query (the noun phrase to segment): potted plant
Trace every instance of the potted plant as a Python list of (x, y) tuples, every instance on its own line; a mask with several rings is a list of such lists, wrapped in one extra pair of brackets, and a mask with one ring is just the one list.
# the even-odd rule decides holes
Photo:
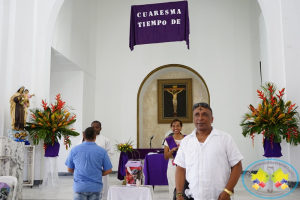
[(80, 135), (70, 126), (76, 121), (76, 115), (72, 115), (69, 110), (64, 101), (63, 102), (59, 93), (55, 98), (57, 103), (48, 105), (43, 99), (42, 104), (43, 109), (34, 109), (30, 110), (32, 113), (30, 118), (30, 122), (28, 122), (25, 128), (29, 133), (30, 136), (33, 141), (34, 145), (38, 145), (41, 139), (44, 143), (45, 155), (47, 157), (54, 157), (58, 155), (59, 147), (58, 139), (64, 138), (64, 144), (67, 150), (71, 145), (71, 140), (68, 138), (71, 136), (76, 136)]
[(262, 100), (261, 101), (256, 108), (251, 103), (248, 107), (250, 111), (244, 115), (242, 122), (240, 125), (242, 128), (244, 137), (251, 137), (254, 146), (254, 138), (256, 134), (263, 134), (264, 138), (263, 139), (264, 148), (265, 152), (264, 157), (278, 157), (282, 156), (280, 143), (284, 140), (288, 143), (294, 145), (298, 145), (300, 142), (298, 122), (299, 124), (299, 113), (296, 111), (297, 107), (289, 101), (285, 101), (283, 97), (284, 95), (285, 88), (284, 88), (276, 93), (276, 87), (274, 83), (269, 82), (260, 88), (263, 90), (257, 90), (258, 97)]

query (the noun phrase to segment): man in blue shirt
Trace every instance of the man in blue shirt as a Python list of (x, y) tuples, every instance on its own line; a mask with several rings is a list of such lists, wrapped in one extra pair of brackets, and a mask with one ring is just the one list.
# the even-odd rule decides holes
[(83, 136), (85, 140), (82, 144), (73, 147), (65, 163), (67, 167), (69, 172), (74, 173), (74, 182), (73, 186), (74, 194), (74, 200), (99, 200), (102, 198), (101, 193), (103, 187), (102, 176), (112, 173), (112, 165), (106, 150), (99, 146), (95, 143), (96, 137), (96, 133), (94, 127), (89, 127), (84, 131)]

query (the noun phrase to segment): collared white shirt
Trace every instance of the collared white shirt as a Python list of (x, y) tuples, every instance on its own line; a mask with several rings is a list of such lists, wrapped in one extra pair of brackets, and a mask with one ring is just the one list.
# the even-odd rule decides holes
[[(109, 139), (104, 136), (100, 134), (101, 135), (97, 135), (95, 143), (99, 146), (105, 149), (107, 152), (109, 156), (110, 160), (111, 160), (114, 153), (114, 151), (109, 140)], [(80, 141), (78, 144), (81, 144), (83, 139), (82, 137)]]
[(232, 137), (228, 133), (220, 131), (214, 128), (210, 134), (206, 139), (202, 147), (196, 136), (196, 129), (182, 140), (174, 162), (181, 167), (186, 169), (186, 179), (189, 183), (189, 188), (188, 194), (192, 196), (196, 200), (216, 200), (222, 192), (227, 184), (230, 176), (230, 169), (243, 159), (243, 157), (237, 148)]

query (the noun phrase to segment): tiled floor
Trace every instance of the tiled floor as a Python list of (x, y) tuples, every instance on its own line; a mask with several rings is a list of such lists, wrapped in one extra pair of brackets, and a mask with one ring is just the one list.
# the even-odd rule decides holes
[[(42, 200), (72, 200), (73, 193), (72, 189), (73, 181), (73, 176), (60, 176), (60, 187), (40, 188), (37, 186), (32, 187), (34, 188), (26, 187), (23, 188), (23, 200), (33, 200), (37, 199)], [(244, 187), (240, 178), (239, 182), (235, 188), (235, 193), (232, 200), (257, 200), (262, 198), (254, 196), (247, 191)], [(155, 186), (154, 191), (154, 200), (168, 200), (168, 186)], [(300, 200), (300, 188), (298, 187), (290, 194), (284, 197), (280, 198), (280, 200)], [(110, 185), (121, 185), (122, 182), (117, 179), (116, 174), (112, 174), (110, 177)]]

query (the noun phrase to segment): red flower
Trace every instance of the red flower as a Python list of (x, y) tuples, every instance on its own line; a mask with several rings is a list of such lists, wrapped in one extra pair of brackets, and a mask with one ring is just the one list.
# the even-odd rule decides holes
[(259, 98), (264, 100), (265, 98), (263, 93), (262, 92), (262, 91), (257, 90), (257, 91)]
[(42, 101), (42, 107), (46, 110), (48, 107), (47, 103), (43, 100)]
[(31, 118), (32, 116), (35, 120), (36, 118), (37, 117), (33, 114), (31, 114)]
[(292, 105), (291, 104), (288, 110), (288, 113), (290, 113), (290, 112), (296, 104), (296, 103)]
[[(75, 119), (76, 117), (76, 115), (72, 116), (68, 121), (69, 122)], [(75, 130), (75, 129), (74, 128), (74, 130)]]

